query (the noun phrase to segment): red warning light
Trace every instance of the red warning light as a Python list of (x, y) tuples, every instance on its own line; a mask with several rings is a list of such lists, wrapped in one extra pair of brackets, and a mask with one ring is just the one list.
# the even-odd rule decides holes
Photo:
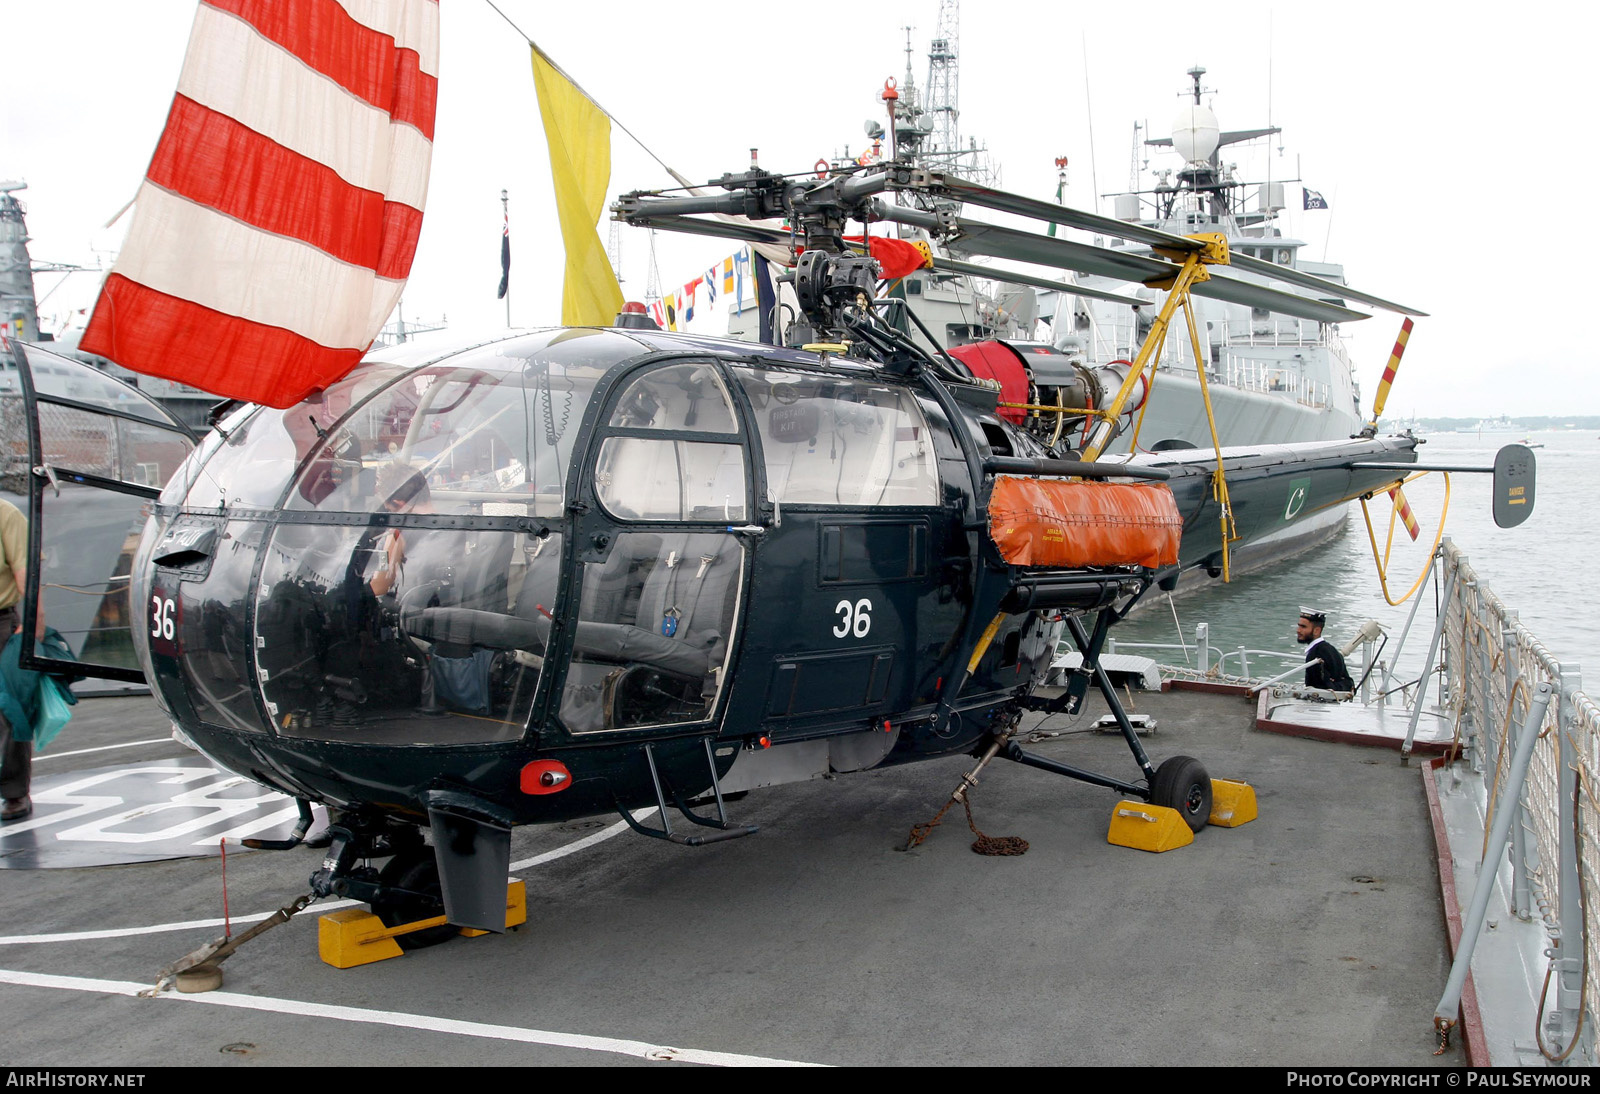
[(523, 793), (531, 795), (545, 795), (559, 792), (572, 785), (572, 777), (570, 772), (561, 762), (554, 760), (539, 760), (528, 763), (520, 772), (520, 788)]

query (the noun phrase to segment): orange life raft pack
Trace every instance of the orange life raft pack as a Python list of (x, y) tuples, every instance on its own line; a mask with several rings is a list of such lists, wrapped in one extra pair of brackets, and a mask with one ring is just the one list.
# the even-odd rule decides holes
[(1163, 484), (1052, 480), (1027, 477), (997, 476), (989, 504), (990, 534), (1004, 559), (1016, 566), (1073, 568), (1121, 566), (1162, 567), (1177, 564), (1183, 523), (1171, 491)]

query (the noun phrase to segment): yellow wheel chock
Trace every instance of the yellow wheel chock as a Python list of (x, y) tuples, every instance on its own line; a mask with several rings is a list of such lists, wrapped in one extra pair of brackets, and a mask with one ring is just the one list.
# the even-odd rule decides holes
[[(367, 908), (348, 908), (319, 917), (318, 954), (324, 962), (336, 968), (347, 969), (400, 956), (403, 952), (396, 938), (410, 933), (446, 924), (446, 917), (440, 916), (392, 927), (387, 926)], [(508, 883), (506, 925), (508, 929), (526, 923), (525, 883), (517, 878)], [(482, 930), (462, 929), (462, 936), (473, 937), (489, 933)]]
[(1226, 780), (1212, 779), (1213, 798), (1208, 823), (1214, 826), (1229, 828), (1240, 826), (1257, 818), (1258, 814), (1256, 797), (1253, 787), (1246, 783)]
[(1108, 843), (1158, 853), (1193, 843), (1194, 835), (1188, 824), (1177, 810), (1140, 801), (1122, 800), (1114, 807), (1107, 837)]
[[(1111, 844), (1157, 853), (1189, 845), (1194, 841), (1194, 834), (1180, 813), (1174, 809), (1140, 801), (1122, 800), (1114, 807), (1106, 840)], [(1212, 807), (1207, 823), (1220, 827), (1236, 827), (1255, 819), (1258, 815), (1255, 792), (1249, 783), (1212, 779)]]

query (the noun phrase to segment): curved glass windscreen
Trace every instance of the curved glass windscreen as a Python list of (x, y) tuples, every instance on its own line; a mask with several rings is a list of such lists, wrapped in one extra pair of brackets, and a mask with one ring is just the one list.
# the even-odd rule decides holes
[(414, 370), (355, 409), (326, 439), (300, 473), (285, 505), (288, 510), (376, 512), (395, 507), (394, 487), (415, 475), (427, 487), (429, 512), (557, 518), (562, 514), (567, 473), (578, 427), (602, 368), (533, 358), (510, 369), (441, 364)]
[(430, 488), (432, 513), (559, 516), (572, 444), (595, 383), (612, 365), (647, 352), (637, 341), (605, 330), (539, 332), (448, 355), (412, 343), (376, 352), (338, 383), (289, 409), (247, 408), (229, 417), (208, 437), (200, 455), (183, 469), (181, 492), (175, 482), (162, 501), (181, 496), (190, 508), (283, 508), (293, 511), (376, 513), (389, 507), (379, 479), (402, 481), (417, 471)]
[(280, 734), (318, 739), (391, 744), (447, 744), (513, 740), (522, 736), (540, 674), (559, 577), (561, 534), (410, 526), (376, 527), (284, 523), (274, 529), (256, 604), (256, 653), (262, 696)]
[[(288, 409), (248, 408), (230, 415), (211, 432), (181, 476), (186, 504), (193, 508), (248, 508), (271, 509), (278, 507), (290, 479), (323, 438), (357, 406), (405, 373), (397, 366), (366, 363), (324, 391)], [(176, 490), (176, 485), (162, 496), (165, 503)]]
[(762, 443), (769, 491), (778, 502), (869, 506), (937, 505), (939, 496), (935, 450), (925, 421), (911, 392), (879, 382), (805, 373), (740, 367), (735, 371), (751, 402)]

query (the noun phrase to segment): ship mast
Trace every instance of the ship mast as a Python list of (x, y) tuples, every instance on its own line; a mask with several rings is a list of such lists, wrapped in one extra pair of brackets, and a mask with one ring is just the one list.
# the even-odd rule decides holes
[(31, 262), (27, 248), (28, 238), (23, 208), (12, 192), (26, 187), (24, 182), (0, 181), (0, 316), (7, 334), (31, 343), (39, 339), (38, 319)]
[(929, 66), (926, 86), (927, 102), (926, 111), (934, 119), (930, 137), (930, 151), (957, 154), (960, 150), (959, 125), (959, 0), (941, 0), (936, 31), (930, 42), (928, 57)]

